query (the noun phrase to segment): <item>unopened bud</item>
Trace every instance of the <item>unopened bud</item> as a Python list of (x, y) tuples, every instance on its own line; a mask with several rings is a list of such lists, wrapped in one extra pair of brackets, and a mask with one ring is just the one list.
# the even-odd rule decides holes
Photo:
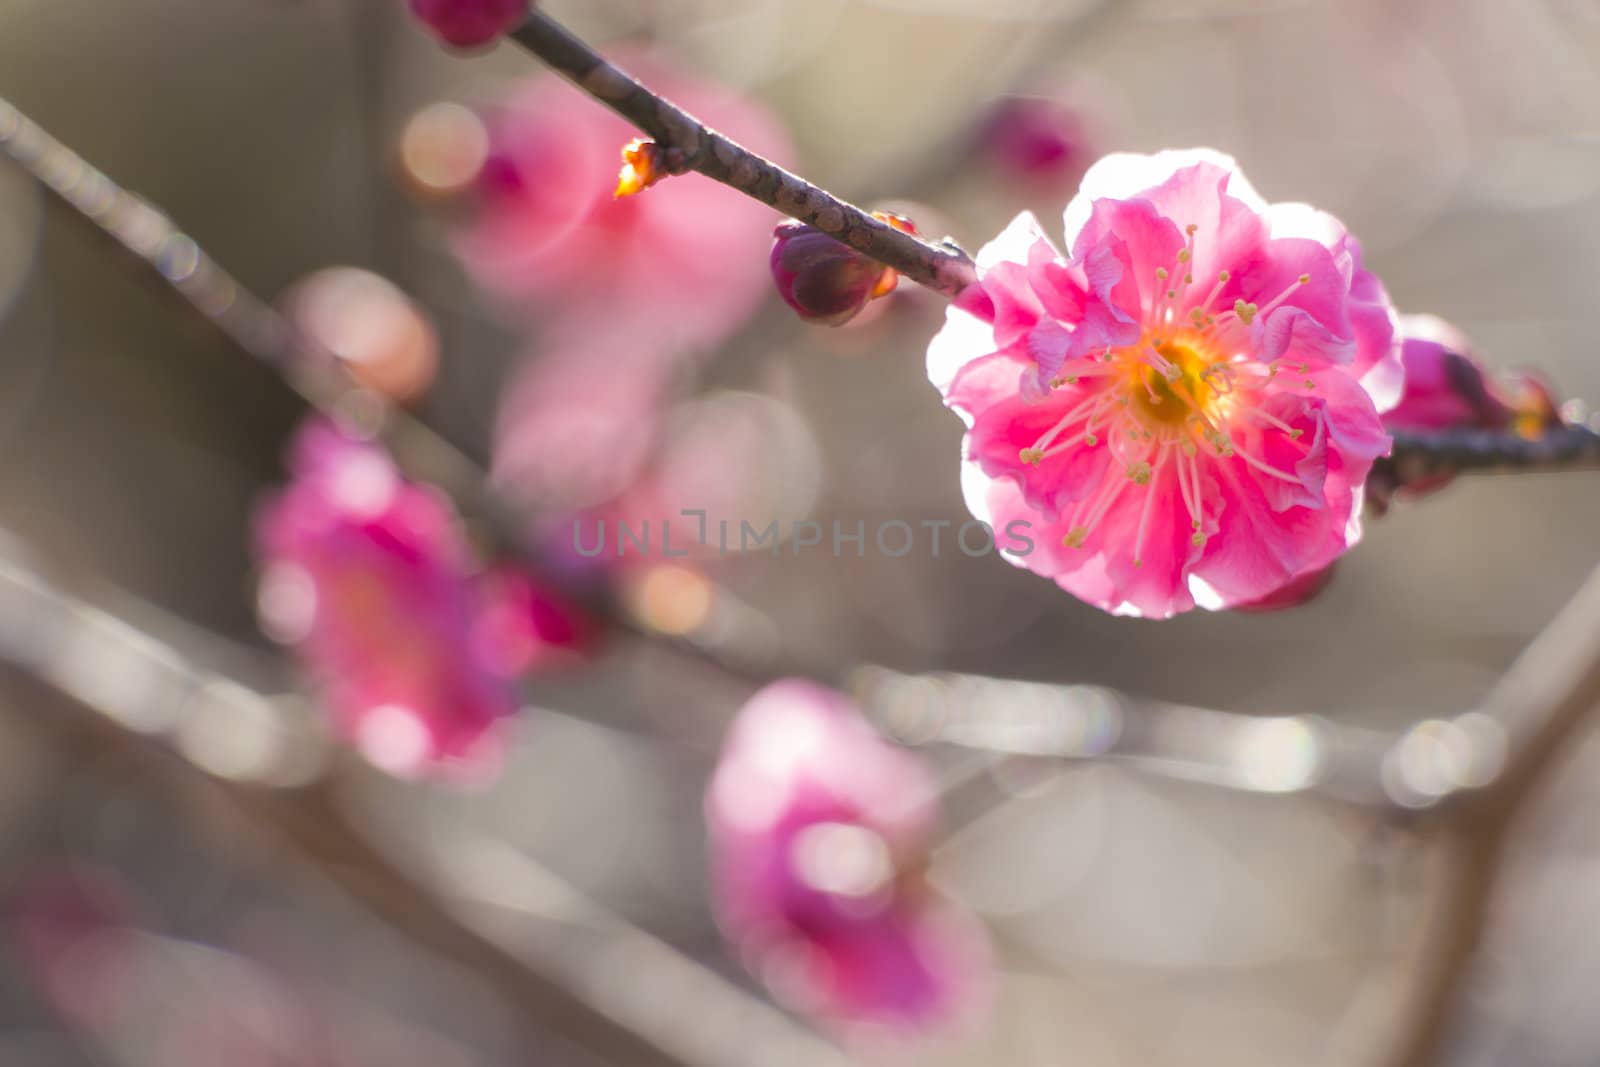
[(619, 199), (637, 194), (649, 188), (665, 178), (684, 171), (683, 152), (678, 149), (664, 148), (655, 142), (636, 138), (622, 149), (623, 164), (614, 196)]
[(409, 0), (412, 14), (425, 24), (444, 42), (455, 47), (470, 48), (486, 45), (517, 25), (526, 17), (529, 9), (528, 0)]
[[(871, 301), (892, 292), (899, 281), (897, 272), (858, 250), (835, 239), (807, 224), (791, 221), (778, 225), (769, 265), (781, 296), (802, 318), (821, 325), (840, 326), (850, 321)], [(909, 218), (877, 211), (873, 216), (907, 233), (917, 233)]]

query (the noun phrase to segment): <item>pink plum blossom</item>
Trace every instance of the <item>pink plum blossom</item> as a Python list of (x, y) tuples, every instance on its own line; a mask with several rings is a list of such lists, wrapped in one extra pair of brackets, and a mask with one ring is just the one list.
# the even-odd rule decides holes
[(769, 686), (749, 701), (730, 730), (706, 800), (715, 893), (721, 925), (746, 965), (792, 1007), (847, 1029), (853, 1024), (874, 1024), (902, 1033), (925, 1030), (961, 1016), (982, 992), (987, 956), (984, 940), (971, 919), (934, 897), (922, 876), (935, 827), (937, 800), (930, 774), (910, 756), (880, 740), (843, 695), (809, 683), (789, 679)]
[[(479, 180), (477, 214), (456, 242), (464, 262), (478, 282), (518, 308), (532, 300), (537, 308), (586, 321), (608, 322), (627, 314), (650, 326), (649, 344), (660, 350), (718, 343), (744, 323), (766, 294), (761, 268), (775, 217), (771, 210), (733, 190), (696, 174), (670, 178), (636, 196), (614, 197), (623, 150), (637, 131), (552, 73), (529, 79), (510, 99), (487, 115), (491, 149)], [(791, 154), (782, 125), (760, 104), (638, 56), (628, 56), (623, 64), (660, 92), (735, 139), (774, 159)]]
[(1402, 375), (1393, 309), (1379, 280), (1362, 267), (1360, 246), (1336, 219), (1303, 204), (1266, 204), (1225, 155), (1196, 150), (1106, 157), (1090, 169), (1066, 213), (1065, 256), (1053, 246), (1030, 214), (1020, 216), (976, 258), (980, 281), (960, 295), (928, 350), (928, 376), (967, 424), (963, 485), (970, 510), (997, 531), (1026, 530), (1036, 550), (1006, 556), (1087, 602), (1119, 614), (1164, 618), (1200, 606), (1217, 609), (1255, 602), (1334, 561), (1359, 539), (1364, 481), (1373, 461), (1390, 447), (1378, 415), (1399, 397)]
[(530, 5), (529, 0), (410, 0), (410, 8), (414, 16), (424, 23), (442, 40), (452, 46), (466, 48), (485, 45), (520, 23), (527, 15)]
[(402, 776), (434, 771), (480, 773), (495, 766), (502, 746), (501, 724), (518, 706), (505, 678), (482, 663), (474, 650), (473, 627), (484, 604), (473, 582), (473, 562), (450, 504), (433, 489), (405, 481), (385, 451), (318, 420), (302, 428), (290, 450), (291, 483), (269, 500), (256, 516), (256, 544), (263, 571), (260, 601), (264, 625), (273, 636), (292, 644), (315, 678), (337, 729), (379, 767)]

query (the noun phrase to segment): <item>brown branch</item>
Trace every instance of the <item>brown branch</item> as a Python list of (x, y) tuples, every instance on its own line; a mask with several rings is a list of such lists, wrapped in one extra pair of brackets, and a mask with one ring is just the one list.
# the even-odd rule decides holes
[(1600, 433), (1584, 423), (1555, 427), (1531, 438), (1510, 432), (1470, 429), (1391, 433), (1395, 443), (1390, 457), (1377, 461), (1368, 479), (1368, 488), (1376, 505), (1384, 507), (1397, 491), (1421, 485), (1462, 472), (1534, 473), (1544, 471), (1600, 471)]
[(1535, 639), (1489, 693), (1481, 708), (1505, 733), (1507, 760), (1498, 778), (1482, 791), (1457, 794), (1441, 812), (1456, 859), (1431, 945), (1431, 958), (1425, 962), (1414, 1011), (1392, 1062), (1395, 1067), (1432, 1067), (1443, 1062), (1452, 1025), (1473, 973), (1477, 953), (1496, 898), (1513, 825), (1600, 704), (1600, 569), (1596, 569), (1556, 618)]
[(816, 228), (897, 270), (906, 277), (948, 297), (975, 281), (975, 268), (969, 257), (948, 239), (942, 244), (931, 244), (895, 228), (757, 154), (706, 125), (608, 61), (540, 9), (508, 35), (578, 87), (649, 135), (667, 152), (674, 171), (696, 171)]

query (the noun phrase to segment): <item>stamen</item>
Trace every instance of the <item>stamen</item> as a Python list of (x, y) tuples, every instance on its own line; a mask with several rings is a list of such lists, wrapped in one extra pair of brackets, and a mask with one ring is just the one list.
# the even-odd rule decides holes
[(1134, 567), (1142, 567), (1143, 548), (1152, 507), (1158, 491), (1160, 473), (1165, 467), (1170, 443), (1162, 446), (1152, 473), (1149, 463), (1145, 465), (1146, 479), (1138, 484), (1146, 485), (1145, 498), (1137, 531), (1134, 549)]
[(1232, 452), (1244, 460), (1250, 465), (1263, 473), (1292, 484), (1301, 484), (1301, 479), (1293, 475), (1287, 474), (1254, 457), (1247, 451), (1233, 447)]
[(1222, 290), (1231, 277), (1230, 272), (1226, 270), (1219, 271), (1217, 282), (1205, 299), (1197, 308), (1203, 313), (1209, 312), (1210, 306), (1220, 294)]
[(1280, 430), (1292, 439), (1297, 440), (1302, 436), (1303, 431), (1292, 426), (1267, 412), (1254, 407), (1245, 408), (1247, 416), (1270, 425)]
[(1094, 395), (1076, 405), (1064, 415), (1048, 430), (1037, 439), (1032, 446), (1021, 450), (1019, 457), (1023, 463), (1036, 463), (1042, 456), (1043, 450), (1049, 446), (1060, 433), (1083, 418), (1088, 418), (1092, 429), (1093, 418), (1101, 407), (1109, 406), (1115, 397), (1106, 391)]
[(1140, 354), (1140, 360), (1158, 371), (1170, 383), (1178, 381), (1183, 375), (1180, 368), (1158, 352), (1155, 348), (1147, 346)]
[(1084, 357), (1072, 363), (1087, 363), (1081, 366), (1064, 365), (1062, 372), (1050, 379), (1049, 383), (1052, 389), (1059, 388), (1065, 385), (1077, 385), (1082, 379), (1106, 376), (1122, 372), (1120, 368), (1095, 362), (1093, 357)]
[(1233, 368), (1225, 364), (1219, 363), (1208, 366), (1199, 376), (1217, 393), (1223, 395), (1230, 395), (1234, 390), (1235, 385)]
[[(1125, 479), (1106, 478), (1099, 493), (1092, 503), (1080, 502), (1069, 525), (1069, 530), (1062, 543), (1068, 547), (1080, 548), (1099, 521), (1120, 496), (1130, 481)], [(1087, 503), (1087, 515), (1083, 513)]]
[(1282, 292), (1262, 307), (1258, 313), (1264, 315), (1274, 310), (1284, 302), (1299, 287), (1309, 284), (1312, 277), (1308, 274), (1302, 274)]

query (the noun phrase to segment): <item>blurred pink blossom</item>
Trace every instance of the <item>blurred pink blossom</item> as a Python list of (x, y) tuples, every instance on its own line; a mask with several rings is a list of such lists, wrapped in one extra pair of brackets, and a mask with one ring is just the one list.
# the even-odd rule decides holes
[(625, 317), (620, 322), (563, 323), (515, 370), (503, 392), (495, 428), (493, 476), (497, 485), (518, 498), (545, 509), (591, 506), (611, 499), (631, 485), (650, 456), (657, 438), (672, 373), (671, 356), (656, 346), (656, 339), (643, 321)]
[(997, 101), (979, 131), (979, 143), (990, 158), (1010, 175), (1037, 182), (1061, 183), (1076, 180), (1093, 157), (1088, 154), (1092, 136), (1081, 110), (1066, 100), (1055, 96), (1007, 96)]
[(326, 421), (315, 420), (299, 431), (290, 453), (291, 484), (271, 498), (255, 517), (256, 546), (263, 572), (260, 600), (264, 624), (273, 636), (292, 644), (316, 677), (337, 729), (379, 767), (402, 776), (434, 771), (481, 774), (497, 766), (502, 745), (501, 724), (518, 706), (504, 679), (479, 660), (471, 637), (482, 602), (472, 578), (473, 563), (450, 503), (434, 490), (406, 481), (381, 447), (349, 437)]
[[(615, 198), (622, 150), (638, 133), (626, 122), (552, 73), (532, 77), (487, 117), (492, 147), (479, 179), (477, 215), (457, 240), (458, 251), (476, 280), (520, 310), (531, 300), (541, 312), (591, 322), (613, 322), (622, 315), (648, 325), (648, 344), (659, 350), (715, 345), (741, 326), (766, 293), (763, 263), (774, 218), (773, 210), (695, 173), (672, 178), (638, 195)], [(760, 104), (635, 54), (623, 58), (623, 65), (654, 88), (727, 135), (780, 162), (791, 155), (787, 137), (780, 123)]]
[(489, 668), (508, 678), (515, 678), (528, 673), (575, 665), (585, 660), (599, 639), (599, 628), (592, 619), (564, 595), (526, 570), (504, 565), (487, 574), (481, 582), (485, 604), (475, 623), (473, 636), (476, 654)]
[(518, 24), (527, 16), (531, 0), (409, 0), (412, 14), (425, 24), (443, 41), (453, 46), (467, 48), (485, 45)]
[(973, 1008), (986, 990), (987, 943), (971, 919), (934, 896), (922, 877), (938, 818), (936, 789), (927, 771), (909, 755), (881, 741), (842, 695), (809, 683), (791, 680), (772, 684), (750, 700), (731, 728), (706, 800), (716, 902), (722, 927), (747, 966), (792, 1007), (837, 1025), (876, 1024), (906, 1034), (949, 1023)]
[(968, 424), (963, 481), (969, 508), (1001, 533), (1024, 521), (1038, 550), (1019, 555), (1017, 538), (999, 537), (1008, 557), (1089, 603), (1119, 614), (1164, 618), (1200, 606), (1217, 609), (1254, 602), (1331, 563), (1360, 539), (1360, 510), (1367, 471), (1390, 446), (1378, 416), (1400, 396), (1401, 370), (1392, 309), (1381, 283), (1361, 266), (1360, 246), (1334, 218), (1305, 205), (1264, 203), (1227, 156), (1199, 150), (1107, 157), (1091, 168), (1066, 212), (1067, 257), (1053, 247), (1030, 214), (1024, 214), (978, 255), (980, 281), (959, 297), (927, 353), (929, 377)]
[(134, 898), (120, 878), (108, 870), (63, 864), (43, 866), (29, 872), (12, 890), (6, 906), (22, 962), (64, 1018), (79, 1025), (99, 1025), (115, 1015), (127, 992), (125, 980), (134, 953), (132, 925), (136, 909)]

